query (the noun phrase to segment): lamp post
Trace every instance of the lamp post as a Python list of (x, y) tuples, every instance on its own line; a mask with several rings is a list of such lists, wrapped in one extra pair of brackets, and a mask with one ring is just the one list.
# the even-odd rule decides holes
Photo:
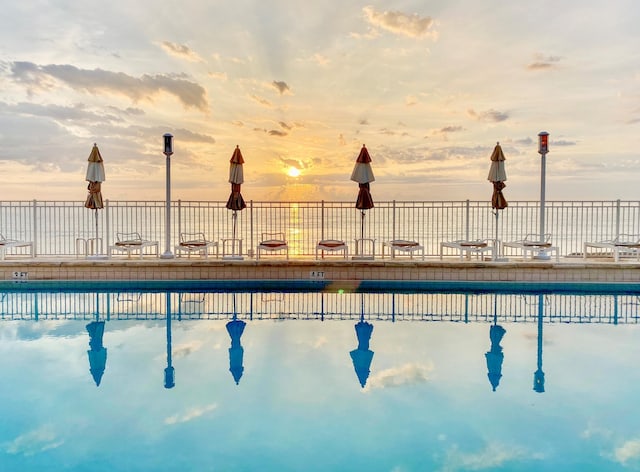
[[(546, 177), (546, 155), (548, 152), (548, 140), (549, 132), (543, 131), (538, 134), (538, 142), (539, 146), (538, 153), (541, 154), (541, 176), (540, 199), (540, 221), (539, 226), (540, 236), (539, 238), (540, 242), (545, 242), (545, 199)], [(534, 258), (547, 260), (550, 259), (550, 255), (543, 247)]]
[(164, 142), (164, 153), (166, 157), (166, 193), (165, 226), (165, 252), (160, 257), (164, 259), (170, 259), (175, 257), (171, 251), (170, 239), (171, 219), (171, 197), (170, 166), (170, 157), (173, 153), (173, 136), (169, 133), (163, 134)]

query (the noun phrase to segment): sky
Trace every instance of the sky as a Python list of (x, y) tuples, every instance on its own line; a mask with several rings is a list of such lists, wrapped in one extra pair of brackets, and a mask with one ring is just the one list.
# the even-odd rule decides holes
[(507, 158), (507, 200), (538, 200), (543, 164), (536, 148), (539, 131), (551, 134), (546, 160), (546, 200), (638, 200), (640, 130), (640, 4), (633, 0), (544, 1), (450, 0), (378, 2), (345, 0), (307, 3), (289, 0), (259, 1), (100, 1), (36, 0), (28, 2), (4, 2), (0, 22), (0, 200), (85, 200), (85, 172), (91, 148), (97, 142), (105, 163), (104, 197), (113, 200), (164, 200), (167, 168), (161, 138), (167, 131), (174, 136), (174, 155), (170, 158), (172, 199), (227, 201), (229, 160), (237, 145), (245, 158), (243, 194), (246, 200), (306, 201), (310, 200), (355, 201), (358, 185), (349, 180), (355, 159), (364, 144), (369, 151), (376, 180), (370, 185), (374, 200), (489, 200), (492, 192), (487, 177), (492, 149), (499, 141)]

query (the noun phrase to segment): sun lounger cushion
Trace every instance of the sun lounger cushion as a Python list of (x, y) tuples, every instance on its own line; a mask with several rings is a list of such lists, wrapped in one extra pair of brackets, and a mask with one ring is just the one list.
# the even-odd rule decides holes
[(394, 240), (390, 241), (390, 244), (397, 247), (407, 247), (407, 248), (411, 247), (415, 247), (419, 246), (419, 243), (414, 241), (402, 240)]
[(285, 241), (281, 240), (268, 240), (260, 243), (260, 246), (270, 247), (275, 248), (281, 246), (286, 246), (287, 244)]
[(114, 244), (117, 246), (129, 246), (142, 245), (143, 241), (141, 240), (127, 240), (123, 241), (119, 241)]
[(323, 240), (318, 243), (319, 247), (320, 246), (331, 248), (334, 248), (341, 247), (345, 245), (344, 241), (336, 240)]
[(479, 241), (478, 242), (472, 241), (463, 241), (465, 242), (460, 242), (459, 245), (463, 247), (474, 247), (483, 248), (488, 246), (488, 243)]

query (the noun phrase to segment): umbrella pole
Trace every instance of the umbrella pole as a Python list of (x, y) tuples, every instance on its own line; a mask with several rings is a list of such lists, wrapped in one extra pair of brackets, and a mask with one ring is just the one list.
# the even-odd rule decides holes
[(232, 217), (233, 221), (232, 228), (232, 256), (235, 256), (235, 247), (236, 235), (237, 215), (237, 211), (234, 210)]
[(98, 251), (98, 234), (99, 236), (98, 227), (98, 210), (96, 209), (94, 210), (95, 214), (95, 227), (94, 254), (96, 256), (98, 256), (99, 252)]
[(364, 242), (364, 228), (365, 212), (363, 209), (361, 212), (361, 238)]
[(495, 237), (493, 249), (493, 262), (497, 261), (498, 257), (498, 228), (499, 210), (495, 209)]

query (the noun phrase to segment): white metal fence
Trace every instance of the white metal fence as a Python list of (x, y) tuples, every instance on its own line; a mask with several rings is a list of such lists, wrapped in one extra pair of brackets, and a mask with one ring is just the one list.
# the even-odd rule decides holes
[(628, 294), (588, 295), (566, 294), (544, 294), (402, 293), (356, 293), (320, 291), (313, 292), (63, 292), (11, 291), (0, 293), (0, 320), (164, 320), (168, 317), (179, 320), (227, 320), (236, 317), (247, 320), (357, 320), (363, 318), (370, 321), (477, 322), (510, 322), (529, 323), (537, 321), (540, 314), (545, 323), (577, 323), (638, 324), (640, 320), (640, 300), (638, 295)]
[[(487, 201), (398, 201), (376, 202), (376, 207), (367, 211), (364, 220), (364, 237), (377, 240), (376, 252), (380, 254), (382, 241), (397, 239), (415, 240), (424, 245), (426, 256), (439, 255), (439, 242), (460, 239), (494, 238), (496, 234), (503, 241), (511, 241), (539, 231), (539, 201), (511, 201), (509, 207), (500, 211), (498, 219)], [(361, 237), (361, 212), (355, 208), (353, 202), (264, 202), (250, 201), (246, 209), (238, 213), (237, 237), (242, 239), (244, 256), (252, 256), (262, 232), (285, 232), (292, 256), (312, 257), (319, 239), (340, 239), (349, 242)], [(82, 201), (0, 201), (0, 233), (9, 238), (33, 241), (35, 254), (39, 256), (76, 256), (85, 249), (81, 243), (96, 237), (95, 212), (84, 208)], [(640, 201), (547, 201), (545, 207), (546, 232), (551, 233), (553, 243), (562, 255), (581, 254), (583, 242), (610, 239), (620, 234), (640, 234)], [(97, 210), (98, 236), (102, 245), (101, 252), (114, 243), (116, 232), (138, 232), (146, 239), (159, 241), (161, 249), (165, 247), (165, 201), (106, 201), (105, 209)], [(215, 242), (232, 236), (232, 212), (225, 208), (225, 202), (195, 201), (174, 201), (171, 207), (170, 247), (177, 243), (180, 232), (201, 232)]]

